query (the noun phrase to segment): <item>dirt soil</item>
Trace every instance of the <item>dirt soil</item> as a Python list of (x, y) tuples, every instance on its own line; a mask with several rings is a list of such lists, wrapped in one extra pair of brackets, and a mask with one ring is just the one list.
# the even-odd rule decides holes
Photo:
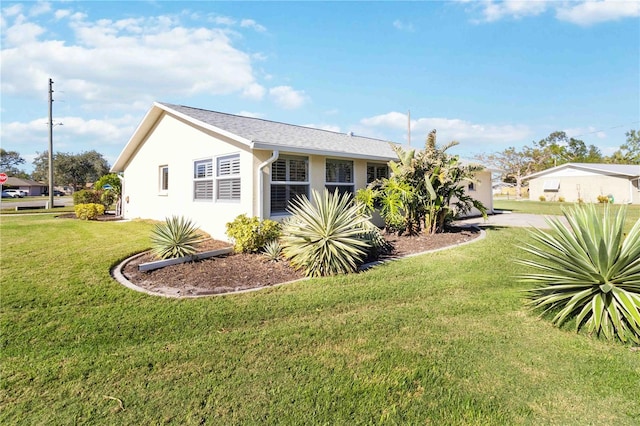
[[(178, 296), (191, 296), (228, 293), (275, 285), (305, 277), (303, 273), (294, 269), (285, 261), (271, 262), (260, 254), (233, 254), (170, 266), (147, 272), (138, 271), (139, 264), (156, 260), (148, 252), (127, 262), (122, 270), (123, 275), (135, 285), (156, 293)], [(384, 237), (393, 247), (392, 253), (384, 258), (395, 258), (458, 244), (475, 239), (480, 235), (476, 229), (464, 228), (451, 228), (449, 232), (433, 235), (423, 235), (415, 237), (388, 235)], [(199, 247), (199, 251), (212, 250), (230, 246), (225, 241), (209, 240)]]

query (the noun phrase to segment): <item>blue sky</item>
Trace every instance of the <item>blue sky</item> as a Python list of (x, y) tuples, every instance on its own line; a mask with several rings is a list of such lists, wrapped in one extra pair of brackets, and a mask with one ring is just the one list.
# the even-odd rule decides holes
[(54, 128), (54, 151), (76, 153), (96, 149), (112, 164), (153, 102), (160, 101), (386, 139), (406, 144), (408, 115), (410, 109), (412, 146), (422, 146), (429, 130), (437, 128), (439, 144), (456, 139), (461, 144), (452, 151), (466, 157), (526, 145), (559, 129), (600, 148), (607, 155), (624, 143), (626, 130), (640, 128), (640, 1), (463, 1), (434, 2), (188, 2), (152, 1), (106, 2), (1, 2), (1, 144), (4, 149), (17, 151), (27, 160), (26, 171), (30, 171), (33, 157), (48, 148), (48, 78), (54, 79), (54, 122), (64, 124)]

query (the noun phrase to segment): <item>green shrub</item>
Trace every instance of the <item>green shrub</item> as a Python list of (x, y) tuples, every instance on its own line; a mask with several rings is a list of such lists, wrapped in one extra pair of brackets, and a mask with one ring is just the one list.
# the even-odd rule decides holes
[(530, 306), (554, 313), (552, 322), (560, 327), (567, 320), (575, 318), (576, 331), (585, 326), (588, 332), (610, 339), (617, 338), (624, 342), (629, 340), (640, 344), (640, 219), (625, 238), (623, 232), (626, 208), (621, 208), (614, 215), (609, 205), (605, 206), (603, 216), (599, 215), (593, 203), (562, 212), (570, 225), (567, 229), (559, 219), (547, 219), (552, 228), (552, 233), (535, 229), (531, 231), (534, 239), (542, 248), (529, 244), (522, 248), (535, 256), (537, 260), (520, 260), (519, 263), (535, 268), (539, 272), (520, 275), (522, 281), (541, 285), (529, 291)]
[(600, 195), (597, 197), (598, 203), (608, 203), (610, 202), (610, 198), (608, 196), (604, 195)]
[(85, 204), (76, 204), (74, 207), (76, 217), (83, 220), (96, 220), (98, 216), (103, 215), (105, 210), (103, 204), (93, 203), (87, 203)]
[(565, 198), (565, 197), (560, 196), (558, 199), (559, 203), (560, 201), (561, 203), (566, 201)]
[(289, 259), (294, 267), (303, 269), (306, 276), (322, 276), (356, 271), (361, 262), (366, 256), (371, 244), (365, 237), (370, 217), (362, 213), (362, 206), (352, 202), (351, 195), (346, 193), (341, 196), (337, 193), (331, 195), (325, 188), (323, 197), (315, 189), (312, 193), (312, 201), (304, 197), (294, 200), (290, 209), (292, 216), (283, 224), (283, 236), (281, 240), (284, 256)]
[(539, 201), (544, 202), (546, 201), (546, 197), (544, 195), (540, 195), (539, 197)]
[(236, 217), (233, 221), (226, 224), (226, 234), (234, 241), (234, 250), (239, 253), (259, 252), (269, 241), (277, 239), (280, 235), (280, 224), (275, 221), (267, 219), (261, 221), (258, 217), (249, 218), (245, 213)]
[(195, 253), (199, 238), (198, 229), (192, 221), (181, 216), (173, 216), (170, 218), (166, 218), (165, 223), (157, 224), (152, 231), (151, 241), (152, 245), (151, 252), (157, 257), (162, 259), (183, 257), (191, 255)]
[(74, 205), (83, 204), (92, 204), (90, 203), (98, 204), (102, 204), (101, 197), (103, 191), (89, 190), (81, 190), (73, 193), (73, 197)]

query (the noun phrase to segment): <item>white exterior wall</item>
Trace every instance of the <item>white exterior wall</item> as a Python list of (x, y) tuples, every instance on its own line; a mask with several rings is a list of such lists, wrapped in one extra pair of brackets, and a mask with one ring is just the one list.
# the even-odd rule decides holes
[[(123, 214), (125, 218), (140, 218), (162, 220), (173, 215), (181, 215), (193, 220), (201, 229), (217, 239), (226, 240), (225, 225), (241, 213), (246, 213), (250, 216), (258, 214), (253, 212), (254, 200), (254, 171), (253, 156), (246, 147), (234, 141), (203, 132), (171, 116), (164, 113), (124, 170), (123, 201)], [(215, 179), (216, 156), (240, 153), (241, 181), (241, 198), (240, 202), (228, 201), (215, 201), (215, 183), (214, 186), (214, 199), (210, 201), (193, 200), (193, 190), (194, 160), (213, 158), (214, 175)], [(163, 164), (169, 166), (168, 191), (163, 195), (160, 190), (160, 168)]]
[[(474, 190), (470, 191), (467, 184), (467, 194), (473, 198), (481, 202), (487, 210), (487, 213), (493, 213), (493, 206), (492, 177), (490, 171), (485, 170), (475, 174)], [(481, 214), (477, 209), (473, 208), (466, 216), (477, 216)]]
[[(567, 202), (577, 202), (579, 198), (588, 203), (597, 203), (600, 195), (612, 195), (616, 204), (640, 203), (640, 195), (632, 181), (625, 177), (609, 175), (576, 169), (568, 168), (531, 179), (529, 183), (530, 200), (539, 200), (539, 196), (545, 196), (547, 201), (558, 201), (561, 196)], [(544, 183), (549, 180), (558, 180), (560, 184), (558, 191), (544, 191)]]

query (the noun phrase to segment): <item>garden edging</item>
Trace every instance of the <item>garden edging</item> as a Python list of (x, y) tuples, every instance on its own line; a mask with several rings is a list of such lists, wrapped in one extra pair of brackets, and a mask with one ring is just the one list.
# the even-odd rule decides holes
[[(154, 296), (183, 299), (190, 298), (196, 298), (245, 293), (261, 290), (267, 288), (271, 288), (308, 279), (307, 277), (272, 285), (252, 288), (223, 293), (199, 294), (186, 294), (152, 291), (136, 285), (127, 279), (122, 272), (126, 264), (132, 260), (147, 253), (147, 251), (126, 258), (119, 263), (112, 269), (111, 274), (115, 280), (124, 286), (135, 291)], [(359, 269), (363, 271), (370, 269), (378, 265), (388, 262), (421, 255), (450, 249), (477, 242), (486, 238), (486, 232), (482, 229), (476, 226), (466, 226), (478, 230), (479, 234), (478, 237), (472, 240), (459, 243), (444, 247), (378, 261), (370, 262), (362, 265)], [(208, 253), (225, 250), (221, 249), (203, 253)], [(191, 260), (192, 256), (188, 256), (186, 260)], [(151, 264), (157, 262), (147, 262)], [(206, 257), (216, 256), (210, 255)]]

